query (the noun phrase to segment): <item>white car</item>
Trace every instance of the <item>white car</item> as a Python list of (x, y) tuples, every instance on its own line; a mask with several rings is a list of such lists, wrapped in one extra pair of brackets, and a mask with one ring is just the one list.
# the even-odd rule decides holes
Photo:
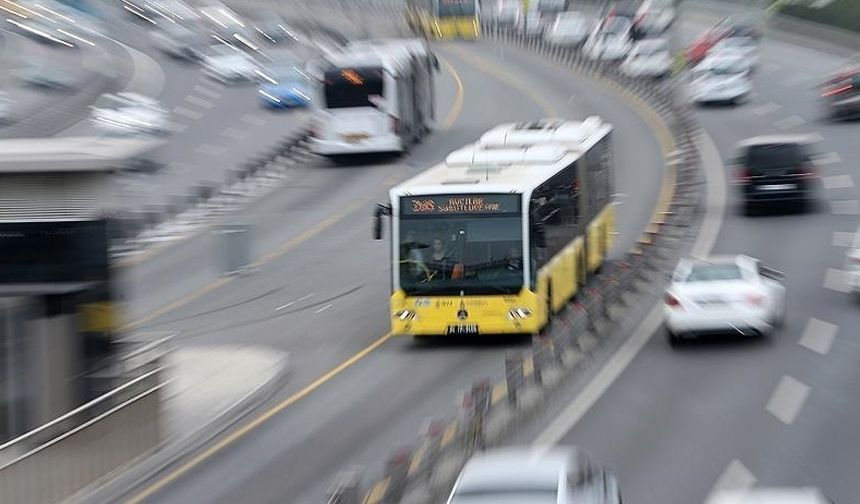
[(95, 105), (91, 106), (91, 120), (95, 128), (103, 134), (112, 135), (147, 134), (160, 135), (169, 133), (169, 112), (161, 106), (157, 100), (135, 93), (124, 92), (116, 94), (106, 94), (101, 96)]
[(233, 46), (225, 44), (219, 44), (211, 47), (209, 51), (203, 58), (203, 70), (206, 75), (216, 80), (226, 83), (249, 82), (260, 82), (260, 66), (256, 60), (246, 53)]
[(739, 104), (749, 98), (753, 90), (753, 84), (742, 57), (735, 55), (713, 55), (706, 58), (692, 71), (691, 97), (694, 102), (699, 104), (720, 102), (725, 103)]
[(201, 59), (206, 45), (205, 41), (207, 37), (200, 33), (179, 23), (164, 23), (151, 31), (150, 38), (154, 46), (159, 50), (172, 58), (193, 61)]
[(833, 501), (825, 497), (819, 489), (808, 487), (802, 488), (758, 488), (747, 490), (731, 490), (721, 491), (707, 500), (706, 504), (833, 504)]
[(676, 17), (676, 11), (674, 7), (674, 0), (645, 0), (642, 5), (639, 12), (640, 26), (645, 32), (655, 34), (664, 33), (674, 21)]
[(653, 39), (646, 39), (635, 43), (620, 67), (623, 72), (632, 77), (649, 77), (654, 78), (665, 77), (671, 74), (673, 62), (666, 40), (658, 38)]
[(860, 300), (860, 228), (858, 228), (846, 257), (846, 267), (848, 278), (848, 284), (852, 293), (859, 302)]
[(708, 55), (723, 56), (732, 55), (737, 56), (747, 70), (751, 72), (755, 70), (759, 64), (758, 47), (758, 43), (753, 37), (747, 36), (735, 36), (722, 39), (709, 50)]
[(527, 12), (521, 13), (517, 21), (518, 30), (526, 36), (531, 37), (541, 36), (543, 34), (545, 27), (545, 20), (541, 13), (535, 10), (531, 10)]
[(588, 36), (591, 30), (589, 21), (580, 12), (567, 12), (558, 15), (553, 23), (545, 33), (544, 38), (548, 44), (567, 47), (577, 47), (584, 43)]
[(483, 452), (473, 456), (462, 470), (446, 503), (449, 504), (622, 504), (618, 482), (614, 475), (605, 469), (591, 463), (579, 450), (572, 448), (555, 448), (543, 454), (537, 454), (530, 448), (503, 448)]
[(703, 335), (720, 335), (767, 336), (784, 321), (786, 310), (786, 291), (782, 281), (782, 274), (761, 265), (758, 260), (743, 255), (715, 257), (705, 260), (683, 260), (678, 264), (665, 297), (665, 326), (669, 342), (674, 345), (683, 339)]
[(592, 60), (615, 61), (623, 59), (632, 47), (632, 26), (629, 20), (622, 17), (614, 17), (602, 21), (598, 27), (594, 29), (583, 46), (583, 53)]

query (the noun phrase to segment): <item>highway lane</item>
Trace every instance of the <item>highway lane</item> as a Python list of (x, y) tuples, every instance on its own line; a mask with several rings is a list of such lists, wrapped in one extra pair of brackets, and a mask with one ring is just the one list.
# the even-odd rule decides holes
[[(851, 427), (860, 420), (860, 410), (856, 402), (860, 349), (853, 339), (857, 325), (857, 306), (842, 291), (838, 273), (844, 262), (844, 233), (857, 228), (857, 166), (850, 162), (860, 154), (860, 123), (823, 123), (813, 85), (841, 62), (841, 57), (769, 39), (762, 44), (762, 66), (755, 78), (758, 95), (748, 104), (735, 109), (702, 109), (698, 115), (725, 160), (733, 157), (735, 143), (748, 136), (772, 133), (810, 133), (822, 136), (817, 151), (825, 155), (819, 162), (825, 186), (817, 210), (809, 214), (744, 217), (738, 212), (736, 195), (732, 188), (714, 253), (747, 253), (786, 273), (789, 305), (786, 327), (766, 340), (703, 342), (672, 351), (662, 337), (653, 337), (626, 370), (578, 423), (562, 438), (561, 443), (579, 445), (601, 462), (615, 465), (626, 499), (643, 503), (702, 502), (715, 486), (782, 485), (817, 485), (838, 502), (856, 502), (860, 491), (855, 468), (860, 439)], [(683, 36), (688, 39), (705, 26), (699, 23), (683, 23)]]
[[(644, 200), (631, 198), (620, 207), (619, 218), (623, 230), (631, 229), (649, 214), (656, 198), (661, 170), (661, 156), (658, 144), (641, 119), (625, 103), (562, 70), (517, 50), (504, 51), (503, 60), (488, 42), (440, 46), (440, 52), (460, 73), (466, 96), (462, 113), (448, 132), (437, 134), (395, 165), (330, 168), (332, 188), (347, 185), (360, 200), (353, 209), (348, 198), (339, 200), (348, 210), (336, 221), (262, 266), (256, 274), (229, 283), (145, 325), (143, 329), (182, 329), (178, 339), (183, 344), (245, 341), (275, 346), (292, 353), (293, 375), (278, 399), (288, 398), (327, 371), (387, 332), (388, 265), (386, 243), (369, 241), (370, 202), (384, 199), (383, 188), (430, 164), (499, 122), (536, 118), (547, 114), (580, 117), (594, 110), (616, 124), (616, 143), (631, 147), (618, 150), (619, 186), (627, 190), (643, 188)], [(424, 417), (450, 414), (457, 389), (467, 388), (476, 377), (501, 375), (504, 350), (524, 341), (444, 343), (418, 347), (408, 339), (387, 340), (365, 357), (228, 448), (206, 460), (151, 498), (159, 502), (197, 501), (232, 502), (237, 500), (319, 502), (326, 485), (337, 470), (348, 464), (378, 464), (392, 446), (412, 440)], [(451, 86), (442, 81), (440, 106), (451, 102)], [(301, 211), (285, 213), (300, 220), (305, 218)], [(630, 244), (637, 234), (624, 237), (623, 244)], [(315, 201), (325, 208), (333, 198)]]

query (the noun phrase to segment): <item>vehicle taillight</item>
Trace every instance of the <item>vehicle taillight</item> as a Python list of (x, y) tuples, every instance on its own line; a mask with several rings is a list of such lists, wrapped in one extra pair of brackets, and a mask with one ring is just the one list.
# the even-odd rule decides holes
[(823, 90), (821, 94), (822, 97), (828, 97), (843, 93), (849, 91), (853, 88), (851, 81), (848, 81), (826, 86)]
[(736, 183), (741, 184), (748, 184), (750, 181), (752, 175), (749, 169), (744, 166), (737, 171), (735, 179)]
[(818, 173), (814, 167), (809, 165), (806, 165), (799, 167), (795, 173), (797, 177), (806, 179), (815, 178), (818, 176)]
[(681, 307), (680, 300), (674, 295), (668, 292), (665, 297), (665, 303), (667, 307), (672, 308), (677, 308)]
[(765, 301), (765, 296), (758, 292), (749, 292), (746, 297), (748, 303), (754, 306), (760, 307), (764, 305)]

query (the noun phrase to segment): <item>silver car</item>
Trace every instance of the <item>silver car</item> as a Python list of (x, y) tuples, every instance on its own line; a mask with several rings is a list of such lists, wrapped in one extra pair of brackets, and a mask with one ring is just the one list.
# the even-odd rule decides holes
[(558, 447), (545, 452), (538, 452), (531, 448), (505, 448), (487, 451), (474, 456), (467, 463), (460, 474), (448, 499), (449, 504), (622, 504), (618, 482), (614, 475), (605, 469), (590, 462), (578, 449)]

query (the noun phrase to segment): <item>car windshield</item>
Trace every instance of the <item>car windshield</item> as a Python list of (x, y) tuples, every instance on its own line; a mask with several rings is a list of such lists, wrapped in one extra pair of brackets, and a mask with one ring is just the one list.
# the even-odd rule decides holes
[(765, 170), (795, 166), (803, 162), (805, 155), (804, 149), (801, 145), (794, 143), (779, 143), (775, 144), (756, 145), (748, 148), (744, 161), (745, 166), (754, 173)]
[(401, 288), (410, 294), (491, 294), (519, 292), (524, 284), (522, 220), (518, 195), (489, 195), (457, 196), (404, 197), (400, 225), (398, 258)]
[(696, 264), (691, 269), (685, 280), (688, 283), (698, 282), (721, 281), (739, 280), (743, 278), (740, 268), (735, 264)]

